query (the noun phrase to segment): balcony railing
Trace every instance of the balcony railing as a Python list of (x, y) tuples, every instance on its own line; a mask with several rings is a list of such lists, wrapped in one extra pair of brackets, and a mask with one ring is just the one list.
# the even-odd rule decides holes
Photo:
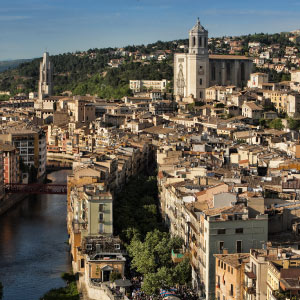
[(256, 288), (253, 286), (245, 286), (245, 289), (246, 293), (251, 294), (255, 294), (256, 292)]

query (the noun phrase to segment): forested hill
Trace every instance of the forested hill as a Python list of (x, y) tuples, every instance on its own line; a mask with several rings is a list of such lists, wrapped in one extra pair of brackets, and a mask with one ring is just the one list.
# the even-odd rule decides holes
[(19, 59), (17, 60), (12, 60), (4, 61), (0, 61), (0, 72), (2, 72), (8, 69), (16, 68), (18, 66), (22, 63), (27, 62), (32, 60), (30, 59)]
[[(107, 98), (119, 98), (125, 95), (130, 95), (129, 84), (129, 79), (145, 79), (156, 80), (165, 79), (172, 80), (173, 76), (173, 52), (177, 48), (177, 44), (186, 44), (188, 40), (179, 40), (181, 41), (163, 42), (159, 41), (153, 44), (137, 46), (128, 46), (124, 48), (124, 53), (118, 52), (116, 48), (95, 49), (91, 49), (85, 52), (69, 53), (51, 56), (50, 57), (54, 70), (54, 94), (59, 95), (65, 91), (71, 91), (75, 94), (85, 95), (86, 94), (96, 94), (100, 97)], [(42, 58), (38, 58), (26, 63), (22, 64), (15, 69), (6, 71), (0, 74), (0, 91), (9, 91), (13, 94), (24, 92), (37, 91), (39, 71), (39, 65)], [(137, 59), (134, 53), (151, 54), (159, 55), (166, 50), (169, 54), (166, 59), (161, 61), (151, 58), (145, 60)], [(107, 64), (112, 60), (120, 60), (120, 64), (118, 68), (112, 68)], [(123, 54), (129, 52), (134, 54), (131, 56)]]
[[(70, 91), (74, 94), (81, 95), (89, 94), (110, 99), (115, 98), (119, 98), (125, 95), (130, 95), (129, 84), (129, 79), (143, 79), (158, 80), (162, 79), (173, 80), (173, 56), (175, 52), (184, 52), (184, 47), (188, 45), (188, 39), (165, 42), (159, 41), (153, 44), (134, 46), (127, 46), (120, 51), (116, 48), (93, 49), (83, 52), (69, 53), (58, 55), (50, 56), (54, 69), (54, 91), (55, 95), (59, 95), (65, 91)], [(262, 34), (257, 34), (234, 37), (211, 38), (209, 45), (210, 53), (223, 54), (228, 54), (230, 50), (230, 44), (232, 41), (241, 42), (240, 52), (236, 52), (237, 55), (249, 55), (249, 42), (260, 42), (262, 47), (268, 46), (274, 44), (280, 45), (279, 51), (272, 56), (283, 57), (285, 53), (285, 47), (294, 45), (288, 38), (289, 34), (284, 33), (280, 34)], [(10, 91), (12, 95), (23, 92), (37, 91), (39, 71), (39, 65), (41, 58), (20, 64), (17, 68), (0, 73), (0, 91)], [(273, 81), (278, 81), (282, 80), (282, 74), (272, 70), (268, 69), (263, 71), (270, 73), (269, 76)], [(300, 45), (296, 45), (298, 48), (300, 54)], [(110, 61), (114, 67), (109, 66)], [(160, 60), (160, 56), (165, 56), (161, 59)]]

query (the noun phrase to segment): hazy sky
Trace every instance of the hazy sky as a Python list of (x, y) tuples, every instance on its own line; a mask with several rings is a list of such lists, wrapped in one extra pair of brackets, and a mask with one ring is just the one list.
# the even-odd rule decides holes
[(199, 15), (201, 23), (209, 30), (209, 36), (238, 35), (259, 32), (267, 32), (271, 33), (291, 30), (300, 28), (300, 0), (260, 0), (244, 1), (216, 0), (212, 1), (194, 0), (0, 0), (0, 60), (11, 59), (40, 57), (45, 49), (54, 54), (112, 46), (125, 46), (129, 44), (145, 44), (159, 40), (165, 41), (187, 37), (188, 30), (193, 26)]

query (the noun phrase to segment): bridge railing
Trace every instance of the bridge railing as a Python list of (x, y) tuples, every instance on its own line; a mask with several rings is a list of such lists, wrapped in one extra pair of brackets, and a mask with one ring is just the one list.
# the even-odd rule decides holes
[(67, 194), (67, 185), (65, 184), (41, 184), (37, 183), (31, 184), (11, 183), (13, 184), (7, 184), (5, 185), (5, 189), (6, 193), (17, 193), (36, 194)]

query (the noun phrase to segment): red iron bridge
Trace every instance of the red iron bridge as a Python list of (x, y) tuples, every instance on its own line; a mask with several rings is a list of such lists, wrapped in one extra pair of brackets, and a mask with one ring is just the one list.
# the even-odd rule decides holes
[(5, 189), (6, 193), (15, 193), (34, 194), (67, 194), (67, 185), (65, 184), (41, 184), (37, 183), (33, 184), (22, 184), (17, 183), (13, 184), (7, 184), (5, 185)]

